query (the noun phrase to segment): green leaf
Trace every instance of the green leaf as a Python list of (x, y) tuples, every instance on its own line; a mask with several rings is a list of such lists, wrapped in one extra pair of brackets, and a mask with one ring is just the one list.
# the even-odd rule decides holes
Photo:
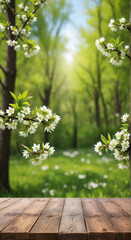
[(44, 143), (42, 143), (42, 147), (44, 151)]
[(111, 141), (111, 137), (109, 133), (108, 134), (108, 140)]
[(31, 105), (27, 102), (22, 103), (25, 105)]
[(12, 92), (10, 91), (11, 96), (17, 101), (17, 99), (16, 95)]
[(102, 135), (101, 134), (101, 139), (103, 142), (103, 143), (107, 144), (108, 142), (108, 140)]
[(15, 109), (17, 108), (16, 104), (8, 104)]
[(28, 93), (28, 90), (27, 90), (23, 92), (21, 96), (22, 96), (23, 99), (25, 99)]

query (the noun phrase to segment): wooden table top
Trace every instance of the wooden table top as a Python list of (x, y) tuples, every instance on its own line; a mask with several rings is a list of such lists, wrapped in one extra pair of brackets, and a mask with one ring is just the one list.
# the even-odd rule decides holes
[(30, 239), (35, 240), (104, 240), (131, 240), (131, 199), (124, 198), (104, 199), (93, 199), (65, 198), (67, 199), (61, 198), (0, 198), (0, 240), (11, 240), (15, 239), (22, 240)]

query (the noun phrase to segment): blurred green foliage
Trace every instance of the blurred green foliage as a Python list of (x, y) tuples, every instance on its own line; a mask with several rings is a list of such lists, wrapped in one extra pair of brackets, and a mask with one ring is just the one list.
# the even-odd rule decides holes
[[(50, 143), (58, 149), (77, 147), (84, 148), (92, 146), (100, 138), (100, 134), (106, 135), (108, 131), (112, 136), (120, 125), (120, 116), (125, 112), (129, 112), (129, 63), (127, 59), (120, 69), (112, 66), (107, 58), (98, 53), (95, 44), (95, 40), (103, 35), (110, 43), (111, 36), (115, 38), (120, 34), (120, 40), (125, 42), (125, 44), (129, 44), (129, 34), (125, 31), (120, 31), (117, 33), (111, 32), (108, 26), (109, 20), (114, 17), (117, 20), (122, 17), (129, 19), (129, 1), (114, 0), (85, 0), (84, 5), (85, 11), (84, 13), (87, 19), (86, 26), (77, 29), (79, 42), (77, 50), (74, 56), (74, 60), (69, 64), (64, 57), (67, 45), (67, 39), (60, 33), (70, 21), (70, 16), (73, 9), (71, 1), (63, 0), (57, 0), (52, 4), (48, 4), (44, 10), (41, 9), (37, 14), (38, 20), (35, 24), (33, 30), (32, 35), (38, 42), (41, 48), (40, 53), (28, 60), (23, 56), (22, 51), (18, 53), (16, 93), (25, 91), (27, 89), (33, 97), (30, 101), (33, 108), (48, 103), (49, 107), (61, 117), (61, 121), (53, 134), (49, 135)], [(12, 143), (11, 153), (15, 154), (21, 151), (21, 143), (29, 146), (34, 142), (38, 143), (44, 139), (44, 135), (42, 126), (36, 134), (31, 136), (26, 139), (19, 137), (18, 131), (12, 132)], [(5, 47), (3, 46), (0, 57), (1, 63), (5, 61)], [(99, 106), (99, 124), (96, 120), (97, 109), (95, 105), (96, 99)], [(101, 33), (99, 27), (99, 13), (100, 14)], [(100, 78), (101, 90), (99, 87), (99, 69), (100, 71)], [(105, 116), (106, 109), (108, 120), (108, 125)], [(98, 93), (98, 99), (95, 98)], [(0, 101), (1, 99), (1, 91), (0, 93)], [(74, 19), (74, 22), (79, 19)]]

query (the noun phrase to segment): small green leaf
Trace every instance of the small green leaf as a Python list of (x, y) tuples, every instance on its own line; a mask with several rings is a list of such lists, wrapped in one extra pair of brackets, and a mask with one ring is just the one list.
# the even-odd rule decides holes
[(23, 92), (21, 96), (22, 96), (23, 99), (25, 99), (28, 93), (28, 90), (27, 90)]
[(111, 137), (109, 133), (108, 134), (108, 140), (111, 141)]
[(25, 105), (31, 105), (27, 102), (22, 103)]
[(12, 92), (10, 91), (11, 96), (17, 101), (17, 99), (16, 95)]
[(101, 139), (103, 142), (103, 143), (107, 144), (108, 142), (108, 140), (102, 135), (101, 134)]
[(16, 104), (8, 104), (15, 109), (17, 108)]

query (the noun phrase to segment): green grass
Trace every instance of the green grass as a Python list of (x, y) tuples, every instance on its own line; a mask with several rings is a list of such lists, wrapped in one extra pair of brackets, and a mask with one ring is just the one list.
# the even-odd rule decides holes
[[(129, 169), (121, 170), (117, 167), (118, 162), (113, 159), (112, 155), (105, 155), (101, 157), (96, 154), (91, 148), (86, 150), (79, 150), (79, 154), (73, 158), (69, 157), (63, 155), (63, 151), (57, 151), (54, 156), (47, 160), (43, 162), (42, 166), (48, 166), (48, 170), (41, 170), (41, 166), (34, 167), (29, 161), (19, 157), (13, 156), (11, 157), (10, 166), (10, 179), (11, 191), (10, 193), (6, 192), (0, 192), (0, 196), (19, 197), (79, 197), (83, 198), (96, 197), (130, 197), (129, 184)], [(95, 188), (90, 187), (89, 184), (91, 182), (97, 183)], [(85, 175), (85, 179), (79, 179), (79, 174)], [(59, 166), (59, 169), (55, 169), (55, 166)], [(51, 195), (52, 191), (49, 190), (53, 190), (54, 195)], [(104, 186), (101, 186), (101, 183), (104, 183)], [(84, 158), (84, 160), (80, 159)]]

